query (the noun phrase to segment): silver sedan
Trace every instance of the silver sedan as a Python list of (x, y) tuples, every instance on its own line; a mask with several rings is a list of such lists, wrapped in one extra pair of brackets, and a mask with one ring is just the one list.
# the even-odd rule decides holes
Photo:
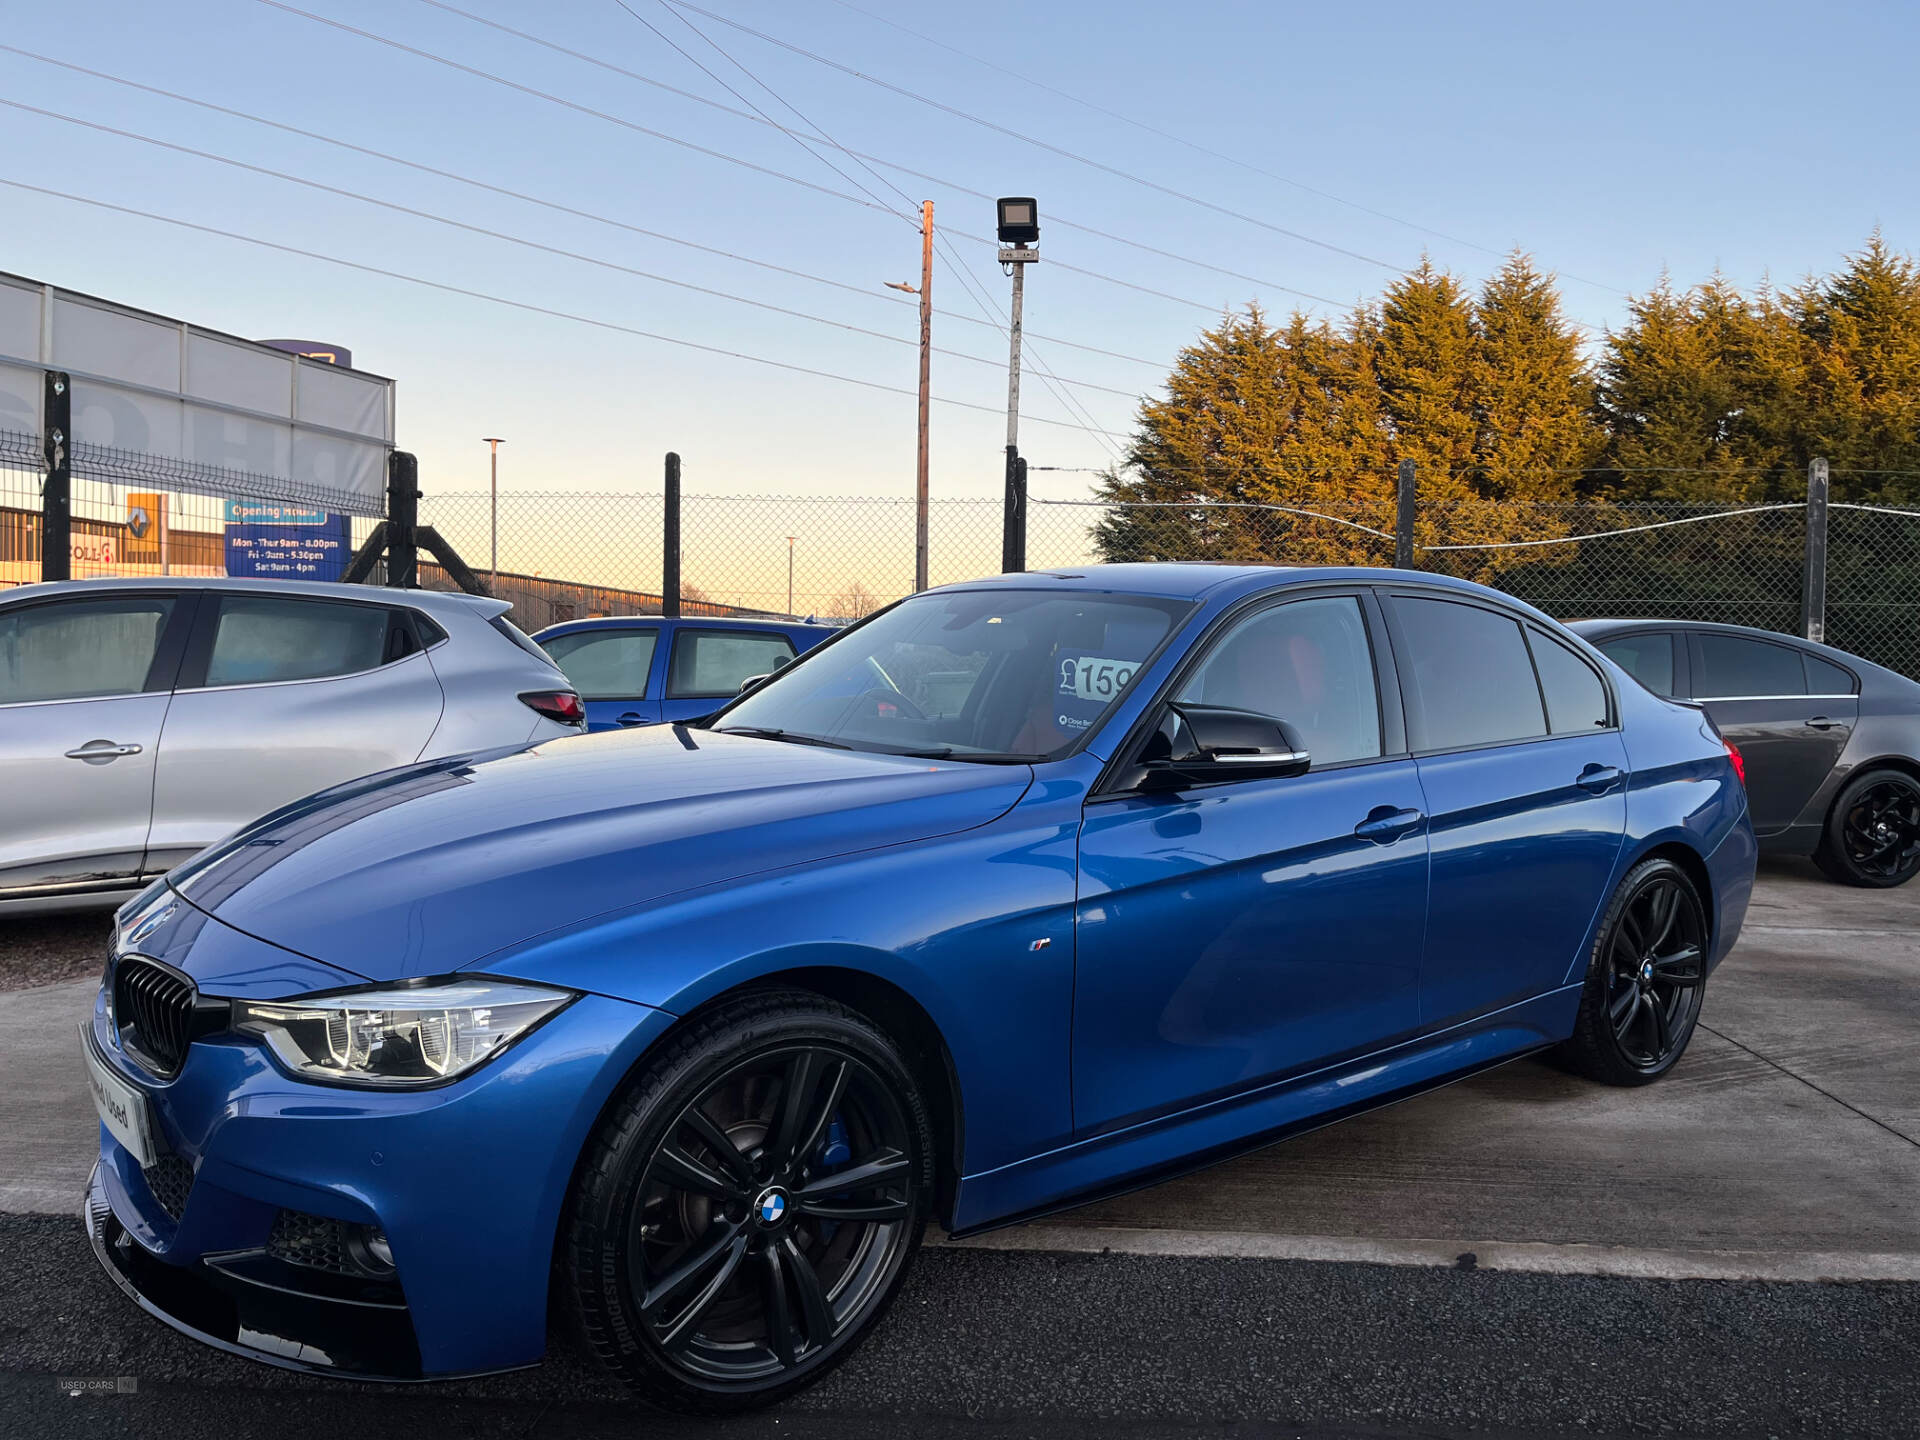
[(506, 620), (507, 603), (463, 595), (299, 582), (175, 578), (90, 580), (31, 585), (0, 593), (0, 911), (74, 909), (116, 903), (159, 874), (270, 809), (336, 783), (414, 761), (580, 733), (585, 712), (568, 682), (536, 646)]

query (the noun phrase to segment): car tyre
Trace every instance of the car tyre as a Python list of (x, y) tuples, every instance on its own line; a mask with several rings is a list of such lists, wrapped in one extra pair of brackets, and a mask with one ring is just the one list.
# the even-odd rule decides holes
[(1646, 1085), (1669, 1073), (1684, 1052), (1698, 1020), (1706, 976), (1708, 922), (1699, 891), (1685, 871), (1671, 860), (1655, 856), (1636, 865), (1620, 883), (1598, 928), (1590, 958), (1573, 1035), (1559, 1048), (1558, 1057), (1569, 1069), (1601, 1083), (1618, 1086)]
[(657, 1408), (682, 1414), (723, 1415), (771, 1404), (825, 1376), (865, 1337), (897, 1293), (921, 1239), (934, 1186), (932, 1128), (920, 1090), (893, 1040), (861, 1014), (825, 998), (798, 992), (765, 992), (736, 999), (689, 1020), (643, 1063), (601, 1119), (577, 1172), (563, 1229), (564, 1302), (584, 1343), (637, 1397)]
[(1904, 884), (1920, 871), (1920, 782), (1906, 772), (1890, 769), (1873, 769), (1856, 776), (1843, 787), (1830, 810), (1814, 858), (1820, 869), (1835, 882), (1865, 888), (1889, 888)]

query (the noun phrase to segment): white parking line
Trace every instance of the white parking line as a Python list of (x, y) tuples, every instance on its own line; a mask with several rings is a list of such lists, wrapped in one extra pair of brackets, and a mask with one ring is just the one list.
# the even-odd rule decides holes
[(954, 1247), (1010, 1251), (1319, 1261), (1568, 1274), (1608, 1275), (1643, 1279), (1819, 1282), (1824, 1281), (1920, 1281), (1920, 1253), (1862, 1253), (1797, 1251), (1665, 1250), (1603, 1245), (1494, 1241), (1398, 1240), (1033, 1224), (948, 1243)]

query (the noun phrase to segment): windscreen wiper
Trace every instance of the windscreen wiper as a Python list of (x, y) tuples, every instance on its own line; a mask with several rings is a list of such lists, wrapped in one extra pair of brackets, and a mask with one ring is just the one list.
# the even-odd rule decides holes
[(812, 746), (850, 750), (852, 746), (828, 738), (786, 731), (785, 729), (745, 726), (717, 727), (713, 733), (734, 734)]

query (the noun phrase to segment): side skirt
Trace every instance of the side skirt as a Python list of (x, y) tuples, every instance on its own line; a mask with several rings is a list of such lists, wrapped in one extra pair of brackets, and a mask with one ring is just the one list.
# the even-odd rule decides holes
[(1583, 986), (1576, 983), (1394, 1048), (1112, 1133), (1102, 1135), (961, 1180), (955, 1200), (951, 1236), (959, 1238), (1027, 1221), (1157, 1184), (1445, 1086), (1557, 1044), (1571, 1034)]

